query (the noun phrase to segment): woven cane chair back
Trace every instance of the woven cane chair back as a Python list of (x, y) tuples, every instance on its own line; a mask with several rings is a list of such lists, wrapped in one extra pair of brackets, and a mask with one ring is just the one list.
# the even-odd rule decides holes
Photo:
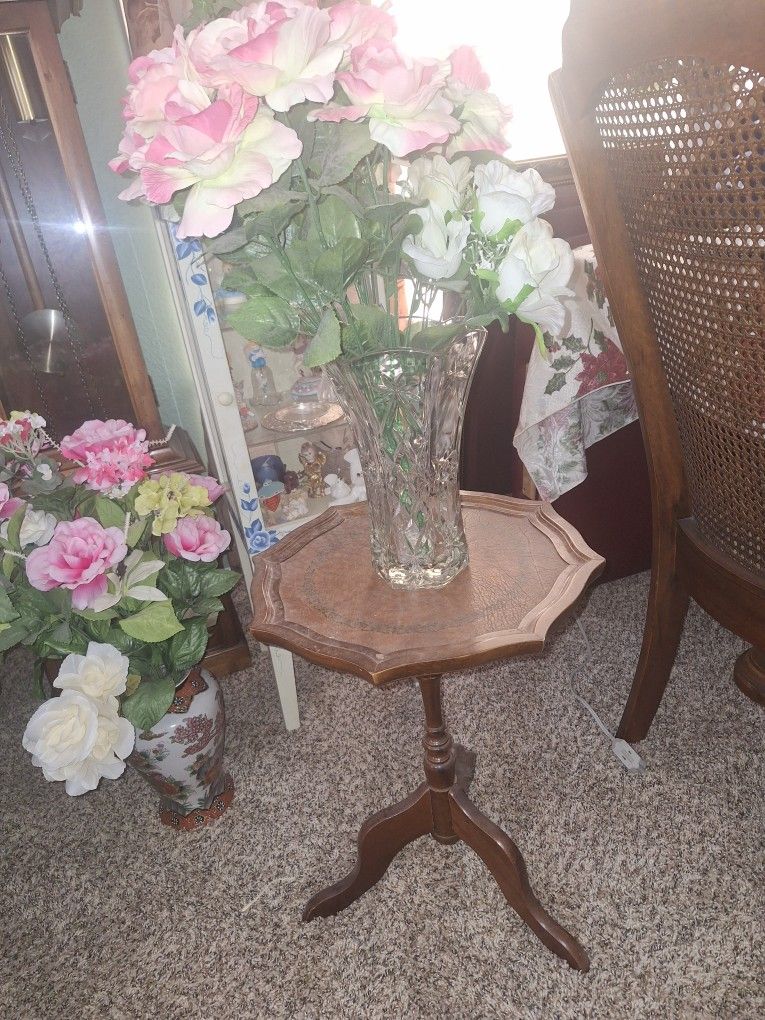
[(645, 292), (678, 427), (691, 510), (704, 537), (743, 566), (757, 572), (765, 572), (765, 69), (713, 65), (704, 60), (683, 57), (648, 61), (610, 79), (594, 109), (595, 122), (615, 185), (640, 280)]

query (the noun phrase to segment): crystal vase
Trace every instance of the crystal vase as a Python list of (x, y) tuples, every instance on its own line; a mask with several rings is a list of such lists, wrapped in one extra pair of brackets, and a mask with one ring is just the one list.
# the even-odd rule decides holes
[(468, 554), (461, 514), (458, 475), (462, 425), (471, 379), (486, 336), (483, 329), (463, 333), (436, 350), (397, 348), (334, 362), (327, 367), (349, 418), (360, 457), (367, 491), (373, 565), (381, 577), (393, 586), (411, 590), (443, 587), (467, 565)]

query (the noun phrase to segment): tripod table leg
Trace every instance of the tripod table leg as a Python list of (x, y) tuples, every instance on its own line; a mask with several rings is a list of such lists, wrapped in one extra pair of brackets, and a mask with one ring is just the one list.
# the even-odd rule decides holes
[(314, 895), (308, 903), (303, 914), (304, 921), (335, 914), (348, 906), (372, 887), (384, 874), (396, 854), (409, 843), (422, 836), (431, 832), (433, 825), (430, 796), (427, 784), (422, 784), (415, 792), (400, 802), (370, 817), (361, 828), (358, 838), (358, 860), (355, 868), (347, 877)]
[(524, 860), (517, 846), (501, 828), (486, 817), (457, 786), (449, 794), (452, 806), (452, 824), (457, 835), (474, 850), (490, 870), (510, 905), (546, 946), (576, 969), (585, 972), (589, 970), (589, 958), (579, 942), (544, 910), (531, 889)]

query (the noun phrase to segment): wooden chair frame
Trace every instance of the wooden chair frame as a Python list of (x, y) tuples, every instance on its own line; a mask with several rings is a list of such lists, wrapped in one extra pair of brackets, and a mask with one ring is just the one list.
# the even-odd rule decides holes
[[(571, 13), (564, 29), (562, 69), (551, 76), (550, 89), (613, 313), (630, 369), (639, 410), (651, 481), (653, 541), (651, 584), (643, 642), (636, 674), (618, 733), (630, 742), (645, 738), (667, 684), (678, 648), (690, 596), (725, 627), (755, 645), (736, 662), (736, 682), (749, 696), (765, 704), (765, 584), (765, 577), (746, 569), (706, 541), (695, 522), (684, 471), (679, 432), (647, 297), (642, 286), (614, 180), (593, 114), (608, 81), (628, 69), (663, 57), (693, 57), (713, 64), (765, 70), (765, 4), (760, 0), (683, 0), (573, 0)], [(751, 483), (763, 487), (763, 479), (752, 479)]]

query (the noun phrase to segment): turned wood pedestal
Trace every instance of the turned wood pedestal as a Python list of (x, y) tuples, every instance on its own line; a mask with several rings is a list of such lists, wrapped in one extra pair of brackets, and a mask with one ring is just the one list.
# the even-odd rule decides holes
[(432, 591), (409, 592), (393, 589), (376, 575), (370, 562), (368, 521), (364, 504), (335, 508), (293, 533), (257, 559), (253, 590), (255, 636), (327, 667), (358, 675), (376, 685), (405, 677), (417, 676), (423, 700), (425, 719), (425, 780), (409, 797), (369, 818), (359, 832), (357, 865), (347, 877), (315, 895), (305, 907), (304, 920), (338, 913), (379, 881), (400, 849), (425, 834), (447, 844), (464, 841), (483, 859), (509, 903), (543, 943), (577, 970), (588, 970), (589, 958), (577, 940), (545, 911), (530, 888), (524, 859), (514, 841), (475, 806), (468, 796), (476, 755), (454, 743), (444, 720), (441, 697), (441, 674), (495, 659), (542, 649), (548, 628), (572, 604), (604, 563), (548, 505), (498, 496), (463, 493), (463, 512), (470, 555), (470, 566), (446, 587)]

